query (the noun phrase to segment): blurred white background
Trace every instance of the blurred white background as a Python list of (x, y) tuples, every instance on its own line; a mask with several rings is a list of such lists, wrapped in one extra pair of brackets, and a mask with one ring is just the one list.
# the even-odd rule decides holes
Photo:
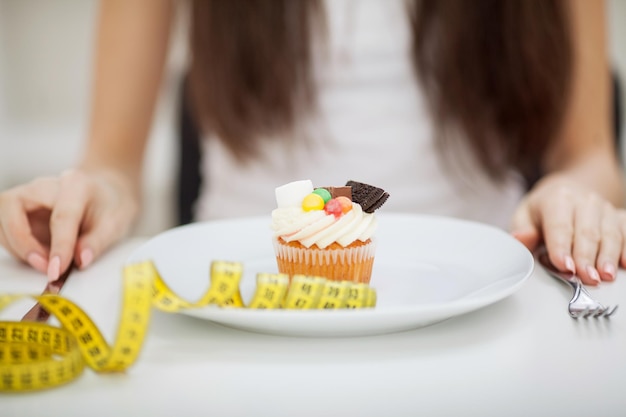
[[(0, 190), (29, 180), (38, 175), (55, 174), (72, 165), (80, 154), (88, 116), (91, 59), (95, 16), (97, 9), (97, 0), (0, 0)], [(146, 206), (136, 233), (142, 235), (152, 235), (174, 225), (174, 187), (176, 151), (175, 108), (179, 77), (184, 67), (185, 57), (183, 26), (179, 24), (172, 42), (172, 49), (162, 95), (157, 111), (146, 161)], [(626, 0), (609, 0), (607, 9), (612, 62), (626, 85)]]

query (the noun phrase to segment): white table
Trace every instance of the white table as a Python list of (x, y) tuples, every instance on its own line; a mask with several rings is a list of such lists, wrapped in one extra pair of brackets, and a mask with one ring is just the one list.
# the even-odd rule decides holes
[[(558, 416), (626, 416), (626, 272), (621, 270), (617, 281), (589, 290), (607, 304), (621, 304), (623, 309), (610, 319), (572, 320), (565, 311), (570, 291), (538, 268), (520, 291), (500, 302), (477, 311), (424, 328), (390, 335), (352, 338), (294, 338), (249, 333), (181, 315), (154, 313), (145, 347), (137, 363), (124, 374), (99, 375), (87, 369), (79, 379), (63, 387), (30, 394), (0, 394), (0, 415), (5, 417), (22, 416), (250, 416)], [(130, 239), (112, 250), (86, 271), (73, 273), (62, 293), (86, 309), (111, 343), (116, 330), (121, 289), (121, 269), (128, 255), (144, 240)], [(0, 292), (40, 292), (45, 285), (45, 277), (16, 262), (0, 249)], [(33, 303), (25, 300), (0, 313), (0, 319), (18, 320)]]

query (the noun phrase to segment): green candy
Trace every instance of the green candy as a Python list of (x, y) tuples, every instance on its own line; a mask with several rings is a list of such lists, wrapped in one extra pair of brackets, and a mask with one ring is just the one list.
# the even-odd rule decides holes
[(314, 190), (313, 193), (318, 195), (323, 198), (324, 203), (326, 203), (331, 199), (331, 195), (329, 191), (327, 189), (323, 188), (318, 188)]

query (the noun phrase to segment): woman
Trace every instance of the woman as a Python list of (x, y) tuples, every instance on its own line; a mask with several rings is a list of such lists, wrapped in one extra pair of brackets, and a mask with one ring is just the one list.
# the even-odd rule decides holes
[[(615, 279), (617, 267), (626, 265), (626, 219), (623, 210), (623, 182), (609, 127), (609, 75), (602, 3), (582, 0), (436, 1), (249, 1), (215, 0), (192, 2), (190, 90), (198, 120), (204, 130), (202, 170), (206, 178), (196, 210), (196, 219), (269, 213), (273, 206), (273, 187), (295, 179), (310, 178), (317, 184), (334, 184), (351, 178), (384, 187), (393, 195), (385, 209), (456, 216), (505, 226), (531, 250), (544, 242), (556, 267), (577, 272), (587, 285)], [(139, 211), (142, 158), (163, 68), (174, 7), (172, 0), (127, 1), (112, 0), (102, 3), (100, 11), (91, 122), (86, 149), (80, 165), (56, 178), (41, 178), (0, 194), (0, 244), (53, 281), (74, 261), (83, 269), (128, 231)]]

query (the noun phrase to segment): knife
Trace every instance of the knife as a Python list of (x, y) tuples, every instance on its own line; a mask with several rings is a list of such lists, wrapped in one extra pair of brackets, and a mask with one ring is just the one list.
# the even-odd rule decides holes
[[(21, 321), (45, 322), (49, 319), (50, 313), (42, 307), (38, 301), (23, 317)], [(61, 290), (75, 266), (73, 262), (62, 275), (56, 281), (49, 282), (42, 293), (42, 295), (51, 294), (58, 294)]]

